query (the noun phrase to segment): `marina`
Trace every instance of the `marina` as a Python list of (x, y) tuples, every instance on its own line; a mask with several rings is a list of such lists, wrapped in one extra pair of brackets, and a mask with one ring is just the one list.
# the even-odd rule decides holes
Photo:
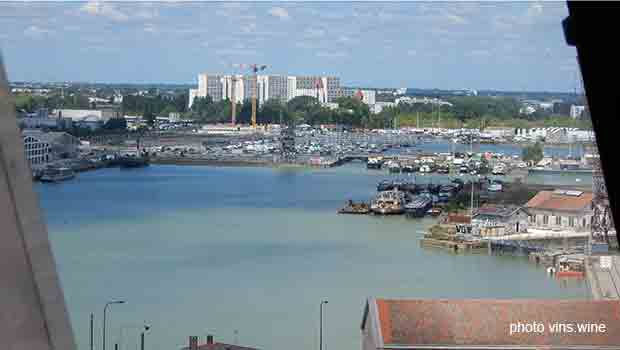
[[(421, 298), (588, 298), (589, 292), (584, 282), (574, 281), (563, 284), (545, 274), (545, 267), (513, 255), (457, 254), (450, 250), (421, 247), (420, 240), (437, 219), (428, 216), (413, 219), (403, 215), (338, 215), (336, 211), (347, 197), (358, 201), (374, 198), (377, 185), (387, 174), (370, 171), (360, 162), (327, 169), (156, 165), (124, 171), (116, 167), (82, 173), (73, 180), (60, 183), (56, 186), (37, 185), (64, 289), (79, 348), (88, 348), (88, 318), (93, 306), (111, 295), (123, 295), (128, 301), (127, 307), (113, 310), (114, 325), (108, 335), (111, 342), (122, 341), (124, 348), (135, 348), (137, 339), (121, 336), (121, 326), (142, 322), (145, 317), (157, 331), (149, 335), (150, 342), (162, 349), (174, 349), (185, 341), (188, 330), (199, 334), (198, 323), (225, 339), (232, 338), (236, 328), (244, 341), (265, 349), (281, 350), (293, 346), (312, 348), (316, 338), (314, 333), (315, 319), (306, 315), (315, 311), (315, 301), (329, 294), (330, 332), (325, 336), (331, 347), (353, 349), (359, 346), (359, 308), (370, 293), (389, 296), (414, 295)], [(266, 336), (275, 329), (281, 330), (284, 335), (275, 339)], [(455, 278), (470, 283), (454, 285)]]

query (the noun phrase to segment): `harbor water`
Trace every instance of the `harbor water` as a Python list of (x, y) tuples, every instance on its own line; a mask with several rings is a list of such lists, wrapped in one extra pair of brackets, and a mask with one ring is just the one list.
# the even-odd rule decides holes
[(578, 282), (560, 282), (546, 276), (544, 269), (531, 263), (525, 257), (474, 255), (457, 255), (445, 251), (420, 248), (419, 239), (433, 219), (410, 219), (403, 216), (385, 217), (337, 215), (336, 211), (347, 199), (368, 200), (375, 194), (377, 182), (386, 177), (385, 172), (367, 170), (362, 163), (352, 163), (343, 167), (330, 169), (174, 166), (153, 166), (137, 169), (110, 168), (81, 174), (74, 180), (62, 183), (37, 185), (79, 349), (88, 350), (90, 312), (95, 313), (95, 349), (101, 349), (101, 326), (103, 306), (108, 300), (125, 299), (127, 304), (112, 306), (108, 311), (108, 348), (117, 342), (122, 350), (137, 349), (141, 327), (145, 322), (153, 326), (146, 336), (146, 349), (175, 350), (187, 345), (187, 337), (194, 334), (204, 341), (207, 334), (214, 334), (215, 340), (269, 350), (318, 349), (319, 302), (327, 298), (324, 340), (327, 349), (354, 350), (361, 348), (360, 325), (365, 300), (368, 296), (419, 298), (587, 298), (588, 294), (585, 284)]

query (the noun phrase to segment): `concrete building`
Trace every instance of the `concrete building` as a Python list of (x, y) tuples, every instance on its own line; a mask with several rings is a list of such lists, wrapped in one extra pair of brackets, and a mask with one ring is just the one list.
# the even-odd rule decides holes
[(71, 120), (75, 126), (90, 128), (92, 131), (103, 126), (109, 119), (122, 117), (119, 108), (102, 108), (100, 109), (85, 110), (75, 109), (58, 109), (53, 112), (55, 118), (61, 119), (65, 118)]
[(32, 168), (43, 166), (50, 162), (60, 159), (75, 158), (78, 153), (79, 140), (68, 133), (62, 132), (43, 132), (39, 130), (24, 130), (22, 134), (23, 135), (25, 155)]
[[(341, 95), (340, 90), (340, 81), (338, 77), (318, 76), (294, 76), (272, 75), (256, 75), (257, 101), (259, 105), (271, 99), (275, 99), (285, 102), (299, 96), (308, 96), (317, 97), (321, 103), (332, 102)], [(210, 96), (215, 102), (227, 98), (237, 102), (241, 102), (252, 97), (253, 82), (254, 77), (250, 75), (220, 75), (200, 74), (198, 78), (198, 89), (189, 89), (189, 97), (188, 106), (191, 107), (195, 98)]]
[(585, 110), (585, 106), (581, 105), (571, 105), (570, 108), (570, 117), (574, 119), (581, 118)]
[(494, 237), (527, 232), (529, 215), (527, 211), (520, 207), (514, 206), (496, 206), (486, 205), (479, 208), (473, 217), (471, 221), (474, 233), (482, 237)]
[(530, 215), (529, 220), (529, 227), (537, 229), (563, 231), (582, 232), (590, 230), (590, 223), (592, 215), (592, 202), (593, 194), (589, 192), (558, 190), (553, 191), (541, 191), (526, 204), (525, 208)]
[[(620, 344), (620, 315), (617, 311), (617, 300), (608, 300), (498, 299), (381, 299), (369, 298), (364, 308), (361, 326), (361, 350), (409, 350), (424, 349), (428, 350), (443, 349), (476, 350), (505, 349), (553, 349), (604, 348), (611, 344)], [(558, 322), (557, 320), (573, 320), (585, 324), (593, 323), (606, 325), (606, 332), (562, 332), (561, 336), (548, 326)], [(518, 325), (533, 322), (544, 325), (543, 329), (527, 330)]]
[(18, 123), (22, 128), (29, 129), (41, 129), (45, 128), (50, 129), (60, 129), (58, 130), (68, 129), (72, 127), (72, 120), (69, 118), (61, 118), (50, 116), (47, 108), (40, 108), (34, 113), (28, 113), (24, 114), (18, 119)]

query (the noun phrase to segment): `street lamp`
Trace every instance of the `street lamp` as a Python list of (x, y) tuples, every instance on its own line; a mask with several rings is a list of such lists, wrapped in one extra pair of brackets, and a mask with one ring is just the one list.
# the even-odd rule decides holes
[(141, 342), (140, 349), (143, 350), (144, 350), (144, 346), (145, 334), (149, 329), (150, 331), (150, 325), (145, 324), (144, 327), (143, 331), (141, 333)]
[(328, 304), (328, 301), (326, 300), (322, 300), (320, 304), (320, 337), (319, 341), (320, 345), (320, 349), (318, 350), (322, 350), (323, 348), (323, 306), (324, 304)]
[(103, 335), (102, 350), (106, 350), (106, 315), (107, 309), (110, 305), (115, 304), (123, 304), (126, 302), (123, 300), (114, 300), (116, 301), (111, 301), (106, 303), (104, 307), (103, 318)]

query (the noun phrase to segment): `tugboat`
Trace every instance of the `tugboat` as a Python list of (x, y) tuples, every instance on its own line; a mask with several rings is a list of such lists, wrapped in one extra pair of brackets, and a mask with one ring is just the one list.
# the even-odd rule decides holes
[(52, 183), (69, 180), (74, 178), (75, 174), (72, 169), (64, 167), (59, 168), (51, 167), (44, 170), (41, 175), (40, 180), (42, 182), (47, 182)]
[(432, 206), (432, 201), (430, 197), (424, 196), (415, 196), (410, 203), (405, 205), (405, 211), (407, 215), (414, 217), (423, 217)]
[(396, 215), (404, 213), (404, 208), (406, 200), (406, 197), (404, 192), (397, 190), (392, 190), (390, 191), (386, 191), (380, 192), (376, 198), (371, 203), (370, 209), (374, 214), (385, 215)]
[(369, 157), (367, 163), (367, 169), (380, 169), (382, 165), (383, 161), (382, 157)]
[(366, 214), (370, 213), (370, 208), (368, 204), (363, 202), (359, 203), (356, 203), (351, 200), (348, 200), (344, 208), (339, 209), (338, 212), (340, 214)]

